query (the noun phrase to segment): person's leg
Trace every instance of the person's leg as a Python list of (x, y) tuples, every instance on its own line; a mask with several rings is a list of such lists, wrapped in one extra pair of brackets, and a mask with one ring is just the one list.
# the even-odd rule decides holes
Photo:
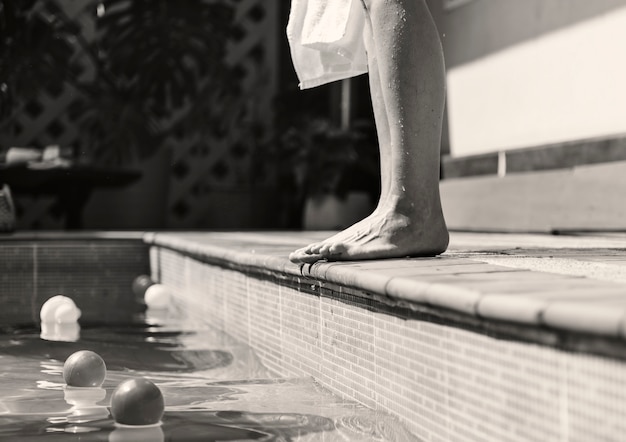
[[(390, 143), (390, 133), (382, 93), (382, 89), (376, 61), (376, 54), (372, 46), (371, 27), (368, 25), (365, 31), (365, 39), (368, 57), (368, 74), (378, 141), (380, 150), (380, 163), (381, 171), (380, 175), (381, 183), (381, 191), (379, 200), (373, 214), (362, 220), (349, 228), (342, 231), (323, 241), (311, 244), (296, 253), (305, 255), (319, 254), (321, 248), (349, 238), (353, 235), (354, 230), (369, 222), (369, 218), (376, 215), (383, 205), (389, 192), (391, 173), (390, 155), (388, 155)], [(388, 149), (382, 149), (383, 146)]]
[(445, 75), (442, 50), (437, 31), (424, 0), (364, 0), (368, 19), (367, 46), (373, 104), (380, 144), (382, 192), (378, 206), (372, 215), (327, 240), (307, 246), (292, 253), (289, 258), (295, 262), (314, 262), (321, 259), (350, 260), (433, 255), (443, 252), (447, 248), (448, 234), (443, 217), (439, 195), (439, 154), (445, 90)]

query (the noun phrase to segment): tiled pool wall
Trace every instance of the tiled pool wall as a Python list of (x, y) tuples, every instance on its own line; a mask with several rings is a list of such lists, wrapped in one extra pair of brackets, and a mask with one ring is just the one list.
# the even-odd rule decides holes
[(5, 240), (0, 248), (0, 298), (2, 305), (0, 309), (0, 324), (30, 323), (39, 321), (39, 312), (43, 303), (52, 296), (62, 294), (73, 298), (82, 311), (81, 321), (94, 322), (108, 322), (125, 321), (137, 308), (131, 289), (133, 280), (137, 275), (149, 273), (149, 263), (148, 246), (139, 239), (88, 239), (79, 238), (60, 240)]
[(425, 441), (620, 441), (626, 432), (626, 366), (623, 361), (606, 357), (560, 350), (551, 346), (493, 337), (483, 331), (459, 326), (439, 316), (420, 312), (407, 306), (393, 306), (366, 293), (291, 276), (242, 271), (204, 263), (176, 251), (155, 246), (149, 251), (153, 276), (172, 288), (194, 318), (207, 321), (253, 348), (266, 366), (282, 376), (313, 376), (318, 383), (344, 398), (354, 399), (370, 407), (397, 415), (419, 439)]

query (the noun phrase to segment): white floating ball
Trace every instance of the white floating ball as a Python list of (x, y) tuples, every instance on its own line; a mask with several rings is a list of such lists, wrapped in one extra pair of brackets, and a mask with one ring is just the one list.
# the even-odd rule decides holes
[(54, 315), (56, 323), (70, 323), (77, 322), (81, 315), (81, 311), (74, 305), (72, 305), (65, 303), (67, 304), (60, 305), (56, 310)]
[(56, 295), (45, 302), (40, 311), (40, 318), (42, 323), (66, 323), (75, 322), (81, 317), (81, 312), (71, 298), (61, 295)]
[(169, 288), (162, 284), (154, 284), (147, 288), (144, 297), (145, 301), (148, 308), (153, 308), (160, 309), (165, 308), (169, 306), (171, 300), (172, 294)]

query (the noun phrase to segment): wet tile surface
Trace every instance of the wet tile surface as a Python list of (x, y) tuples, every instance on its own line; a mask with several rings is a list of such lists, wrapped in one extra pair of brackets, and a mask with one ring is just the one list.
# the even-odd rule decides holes
[(334, 284), (358, 289), (397, 300), (453, 310), (488, 320), (506, 321), (593, 334), (621, 336), (626, 328), (626, 234), (562, 235), (452, 233), (450, 247), (443, 255), (432, 258), (413, 258), (351, 262), (319, 262), (312, 265), (295, 264), (288, 261), (288, 254), (295, 249), (330, 236), (331, 232), (169, 232), (145, 235), (145, 241), (234, 266), (309, 278), (323, 284)]

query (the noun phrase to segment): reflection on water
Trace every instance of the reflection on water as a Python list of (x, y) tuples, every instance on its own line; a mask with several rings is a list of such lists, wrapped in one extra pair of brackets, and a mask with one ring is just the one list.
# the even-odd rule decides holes
[(102, 388), (83, 388), (66, 386), (64, 389), (64, 399), (71, 406), (70, 413), (66, 418), (67, 422), (73, 424), (79, 424), (96, 420), (105, 419), (110, 415), (106, 405), (99, 405), (99, 402), (105, 399), (107, 391)]
[(160, 425), (153, 425), (146, 427), (135, 428), (129, 427), (117, 427), (110, 433), (108, 438), (109, 442), (161, 442), (165, 440), (165, 436), (163, 430)]
[[(158, 321), (152, 316), (149, 323), (145, 321), (123, 326), (82, 325), (78, 341), (46, 340), (37, 327), (15, 328), (0, 336), (0, 362), (4, 369), (0, 376), (0, 440), (35, 442), (40, 439), (55, 441), (204, 441), (258, 440), (263, 441), (409, 441), (417, 440), (392, 418), (330, 394), (308, 379), (278, 379), (263, 366), (248, 347), (213, 329), (199, 329), (184, 322)], [(144, 376), (156, 383), (164, 394), (166, 407), (161, 426), (130, 428), (115, 425), (109, 413), (110, 397), (116, 386), (126, 378)], [(83, 349), (95, 351), (106, 361), (108, 372), (103, 388), (72, 388), (64, 385), (62, 374), (63, 363), (70, 354)]]
[(40, 335), (41, 339), (51, 341), (72, 342), (77, 342), (80, 338), (80, 326), (77, 322), (69, 323), (43, 322), (41, 324), (41, 331)]

